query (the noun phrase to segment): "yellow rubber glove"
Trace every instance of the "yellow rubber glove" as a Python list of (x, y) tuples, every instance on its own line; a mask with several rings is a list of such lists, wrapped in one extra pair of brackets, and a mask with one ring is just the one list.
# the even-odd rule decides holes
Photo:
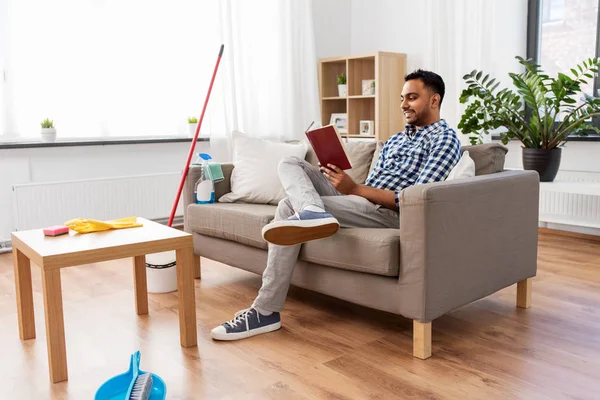
[(64, 223), (64, 225), (79, 233), (87, 233), (104, 231), (112, 229), (119, 229), (136, 227), (140, 227), (144, 225), (137, 223), (137, 217), (127, 217), (124, 218), (106, 221), (102, 221), (91, 219), (86, 219), (80, 218), (71, 220)]

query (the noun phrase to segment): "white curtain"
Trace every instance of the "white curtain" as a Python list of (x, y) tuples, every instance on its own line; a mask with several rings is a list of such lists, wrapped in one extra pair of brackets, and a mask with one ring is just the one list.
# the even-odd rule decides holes
[(214, 0), (206, 1), (176, 0), (168, 2), (133, 0), (4, 0), (0, 9), (0, 58), (7, 77), (0, 88), (0, 136), (39, 137), (40, 121), (47, 118), (53, 119), (60, 138), (187, 135), (187, 116), (199, 116), (207, 91), (221, 43), (226, 46), (202, 128), (202, 132), (211, 133), (211, 146), (230, 149), (231, 131), (238, 130), (250, 135), (280, 140), (303, 139), (306, 127), (313, 121), (319, 122), (317, 69), (311, 0)]
[(252, 136), (282, 140), (305, 140), (304, 132), (312, 121), (318, 122), (320, 118), (318, 99), (317, 62), (313, 28), (311, 0), (221, 0), (221, 35), (225, 47), (220, 84), (223, 107), (215, 111), (225, 117), (211, 115), (215, 121), (225, 124), (217, 128), (213, 122), (213, 142), (226, 142), (231, 132), (237, 130)]
[[(499, 89), (510, 85), (509, 72), (520, 72), (520, 67), (516, 61), (507, 64), (505, 60), (513, 58), (517, 55), (525, 56), (525, 32), (527, 2), (519, 0), (426, 0), (424, 16), (429, 16), (425, 35), (426, 49), (424, 56), (424, 68), (437, 72), (443, 77), (446, 85), (445, 101), (442, 106), (442, 115), (455, 130), (466, 107), (457, 100), (466, 85), (462, 77), (475, 69), (484, 71), (501, 82)], [(515, 36), (517, 42), (522, 36), (522, 44), (518, 47), (507, 46)], [(459, 135), (464, 144), (468, 144), (468, 136)], [(500, 26), (498, 21), (503, 21)], [(497, 62), (503, 60), (502, 64)]]
[(134, 0), (4, 0), (0, 11), (3, 23), (0, 55), (6, 78), (2, 85), (1, 133), (5, 136), (39, 137), (40, 123), (45, 117), (54, 120), (59, 138), (117, 136), (187, 135), (187, 116), (197, 116), (201, 109), (219, 45), (219, 0), (204, 1), (176, 0), (166, 2)]

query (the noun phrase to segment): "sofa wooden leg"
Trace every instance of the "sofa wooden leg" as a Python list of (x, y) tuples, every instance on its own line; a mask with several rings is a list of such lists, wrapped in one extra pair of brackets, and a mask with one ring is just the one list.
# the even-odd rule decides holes
[(528, 278), (517, 283), (517, 307), (522, 308), (529, 308), (531, 305), (532, 282), (532, 278)]
[(425, 360), (431, 356), (431, 349), (432, 337), (431, 322), (424, 323), (414, 320), (413, 323), (413, 356)]
[(194, 254), (194, 273), (195, 279), (201, 279), (201, 267), (200, 256)]

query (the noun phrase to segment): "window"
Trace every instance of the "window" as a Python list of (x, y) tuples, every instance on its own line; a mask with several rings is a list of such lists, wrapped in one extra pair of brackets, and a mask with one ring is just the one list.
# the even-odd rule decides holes
[(563, 20), (564, 12), (564, 0), (542, 0), (542, 21), (544, 24), (552, 22), (560, 22)]
[[(555, 76), (560, 72), (570, 75), (570, 69), (581, 62), (591, 57), (599, 57), (600, 47), (599, 39), (600, 31), (599, 20), (600, 16), (599, 11), (600, 0), (529, 0), (528, 37), (528, 57), (533, 59), (551, 76)], [(600, 96), (600, 80), (597, 75), (594, 80), (588, 80), (588, 85), (583, 85), (582, 90), (589, 95)], [(600, 121), (596, 120), (596, 125), (600, 127)]]
[(59, 136), (65, 138), (166, 136), (187, 134), (187, 116), (199, 116), (219, 49), (219, 10), (217, 1), (174, 0), (167, 2), (135, 0), (3, 0), (0, 5), (0, 79), (0, 110), (0, 136), (39, 137), (40, 123), (45, 117), (53, 120)]

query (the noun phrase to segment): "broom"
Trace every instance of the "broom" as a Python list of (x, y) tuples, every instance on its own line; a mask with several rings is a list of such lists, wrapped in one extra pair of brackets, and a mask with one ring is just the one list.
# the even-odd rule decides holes
[(216, 63), (203, 108), (198, 122), (193, 140), (192, 140), (187, 159), (183, 169), (181, 181), (177, 193), (176, 198), (173, 205), (168, 223), (168, 226), (171, 227), (173, 222), (174, 217), (182, 191), (188, 172), (190, 162), (193, 155), (196, 143), (203, 120), (216, 75), (224, 49), (224, 45), (221, 45), (218, 57)]
[[(147, 270), (152, 276), (156, 278), (156, 282), (152, 278), (148, 280), (148, 291), (154, 293), (161, 293), (176, 290), (176, 277), (169, 274), (165, 275), (160, 272), (160, 270), (174, 267), (176, 263), (176, 258), (175, 251), (166, 252), (149, 255), (146, 264)], [(214, 82), (224, 50), (224, 45), (221, 45), (219, 53), (203, 107), (189, 151), (182, 173), (181, 179), (172, 208), (168, 222), (168, 226), (171, 228), (181, 195), (184, 184), (188, 173), (190, 162), (192, 157), (210, 96)]]

